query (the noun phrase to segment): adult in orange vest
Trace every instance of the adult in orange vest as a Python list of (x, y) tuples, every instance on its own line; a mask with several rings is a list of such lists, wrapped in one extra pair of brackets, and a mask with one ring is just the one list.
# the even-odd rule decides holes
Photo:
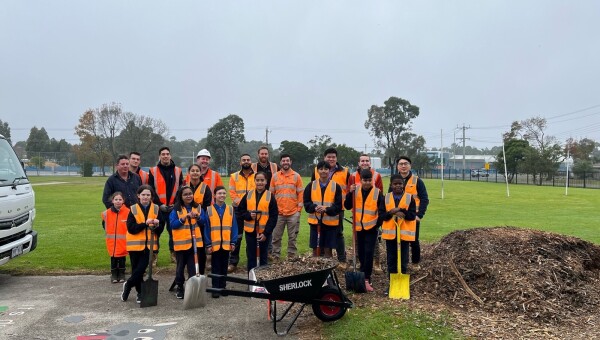
[[(244, 228), (246, 239), (247, 271), (260, 265), (268, 265), (268, 246), (267, 241), (277, 222), (278, 214), (277, 202), (269, 190), (266, 190), (267, 179), (264, 173), (260, 172), (255, 174), (255, 189), (251, 190), (243, 196), (239, 204), (238, 209), (240, 216), (244, 221)], [(259, 265), (256, 258), (257, 238), (259, 243)]]
[[(211, 270), (213, 274), (227, 276), (229, 256), (231, 251), (235, 250), (238, 233), (238, 227), (233, 207), (225, 204), (227, 192), (224, 186), (217, 186), (215, 189), (215, 204), (207, 208), (207, 213), (203, 215), (204, 233), (206, 241), (205, 247), (207, 254), (211, 254)], [(212, 277), (212, 288), (226, 288), (226, 282), (224, 278)], [(212, 297), (217, 299), (221, 295), (217, 293), (213, 293)]]
[(292, 162), (290, 155), (285, 153), (280, 155), (280, 170), (275, 173), (271, 179), (270, 191), (274, 194), (278, 204), (279, 214), (277, 224), (273, 232), (273, 238), (272, 243), (273, 249), (272, 253), (275, 258), (280, 259), (282, 238), (285, 227), (287, 226), (288, 243), (287, 252), (287, 258), (293, 258), (297, 256), (296, 240), (299, 230), (299, 221), (300, 215), (303, 205), (303, 196), (304, 188), (301, 176), (291, 168)]
[[(190, 186), (184, 185), (178, 190), (175, 201), (174, 207), (170, 214), (170, 226), (172, 230), (172, 234), (176, 259), (175, 285), (177, 286), (176, 292), (176, 296), (179, 300), (184, 298), (184, 271), (187, 266), (188, 278), (196, 275), (193, 243), (196, 243), (199, 267), (199, 273), (204, 276), (206, 257), (202, 233), (200, 226), (200, 221), (203, 210), (200, 206), (194, 199), (194, 192)], [(194, 238), (192, 238), (191, 227), (194, 231)]]
[[(173, 245), (171, 229), (169, 227), (169, 215), (173, 208), (176, 194), (178, 189), (183, 183), (182, 172), (181, 168), (176, 166), (172, 160), (169, 147), (160, 147), (159, 154), (159, 161), (157, 165), (150, 168), (149, 183), (155, 191), (157, 197), (154, 198), (154, 203), (160, 206), (161, 218), (161, 223), (165, 223), (169, 236), (169, 249), (171, 253), (171, 261), (176, 262)], [(158, 250), (157, 250), (153, 259), (153, 265), (156, 265)], [(160, 241), (160, 232), (157, 237)], [(158, 248), (160, 249), (160, 244)]]
[(141, 169), (140, 165), (141, 161), (141, 154), (138, 152), (134, 151), (129, 153), (129, 171), (133, 172), (139, 176), (141, 180), (141, 184), (148, 184), (148, 181), (149, 173)]
[[(392, 191), (385, 196), (384, 202), (386, 212), (383, 217), (382, 228), (382, 237), (386, 242), (387, 261), (388, 273), (397, 273), (398, 264), (397, 253), (398, 237), (400, 237), (401, 257), (401, 273), (407, 273), (409, 256), (409, 242), (415, 238), (416, 218), (417, 214), (416, 209), (416, 203), (414, 197), (404, 190), (404, 180), (400, 174), (395, 174), (390, 179)], [(397, 223), (400, 228), (401, 235), (397, 235)]]
[(126, 259), (127, 253), (126, 245), (127, 221), (129, 210), (124, 204), (123, 194), (120, 192), (116, 192), (110, 197), (113, 205), (101, 214), (102, 220), (102, 226), (105, 232), (105, 239), (108, 253), (111, 258), (111, 283), (124, 282), (125, 278)]
[(258, 149), (257, 154), (258, 158), (258, 162), (252, 163), (251, 167), (254, 173), (263, 172), (267, 176), (267, 180), (266, 189), (270, 191), (270, 185), (272, 176), (278, 171), (278, 167), (276, 163), (270, 162), (269, 157), (269, 150), (267, 146), (262, 146)]
[[(310, 227), (310, 234), (309, 245), (313, 250), (313, 256), (317, 256), (317, 243), (322, 251), (319, 256), (332, 257), (332, 249), (336, 248), (337, 237), (339, 225), (339, 215), (342, 210), (342, 191), (339, 185), (329, 177), (331, 165), (325, 161), (320, 161), (316, 167), (319, 176), (317, 180), (311, 181), (306, 187), (303, 194), (303, 204), (306, 211), (309, 215), (308, 220)], [(320, 234), (319, 238), (317, 228), (321, 223)]]
[(428, 194), (424, 182), (417, 176), (411, 173), (411, 166), (412, 162), (410, 158), (406, 156), (401, 156), (397, 161), (397, 169), (399, 174), (403, 177), (404, 183), (404, 190), (408, 193), (412, 195), (415, 200), (417, 208), (416, 225), (416, 233), (415, 240), (410, 243), (412, 263), (417, 265), (420, 261), (421, 255), (419, 239), (420, 222), (424, 217), (429, 203)]
[[(163, 227), (161, 221), (162, 216), (159, 210), (159, 206), (152, 203), (154, 190), (148, 185), (141, 185), (137, 191), (138, 201), (140, 202), (131, 207), (127, 220), (127, 229), (126, 242), (132, 268), (131, 276), (124, 283), (121, 297), (122, 301), (127, 301), (132, 288), (135, 287), (137, 292), (137, 303), (141, 303), (141, 285), (146, 268), (148, 267), (150, 251), (156, 251), (158, 247), (157, 241), (158, 239), (157, 235)], [(154, 245), (152, 250), (150, 248), (150, 237), (154, 237)]]
[(228, 272), (233, 272), (236, 268), (239, 262), (239, 254), (241, 250), (243, 231), (243, 219), (242, 219), (238, 209), (240, 202), (246, 193), (251, 190), (255, 189), (255, 183), (254, 178), (255, 174), (251, 167), (252, 164), (250, 154), (243, 154), (240, 158), (240, 164), (241, 170), (233, 173), (230, 175), (229, 186), (229, 192), (234, 210), (237, 219), (236, 223), (238, 227), (237, 240), (236, 239), (235, 249), (231, 252), (229, 260)]
[[(213, 170), (209, 167), (211, 159), (211, 154), (207, 149), (203, 149), (198, 152), (196, 159), (196, 163), (200, 168), (200, 180), (210, 188), (211, 193), (214, 193), (215, 188), (218, 186), (223, 186), (222, 178), (219, 173)], [(189, 182), (189, 172), (185, 178), (185, 182)]]
[(373, 178), (370, 169), (362, 169), (360, 173), (360, 185), (352, 184), (346, 197), (344, 205), (348, 211), (354, 208), (355, 214), (353, 217), (354, 225), (354, 229), (356, 233), (356, 244), (358, 257), (360, 264), (360, 271), (365, 273), (365, 286), (367, 291), (373, 291), (371, 284), (371, 277), (373, 269), (373, 261), (378, 232), (380, 226), (386, 211), (382, 191), (373, 186)]
[[(337, 161), (337, 150), (334, 148), (330, 148), (324, 151), (324, 161), (328, 163), (330, 167), (328, 178), (336, 182), (340, 186), (342, 193), (342, 206), (339, 215), (339, 227), (337, 232), (336, 249), (337, 257), (341, 268), (345, 268), (346, 264), (346, 260), (345, 241), (343, 231), (343, 223), (344, 219), (343, 202), (347, 193), (347, 187), (349, 183), (350, 174), (347, 167), (341, 166)], [(312, 175), (311, 180), (319, 178), (316, 167)]]

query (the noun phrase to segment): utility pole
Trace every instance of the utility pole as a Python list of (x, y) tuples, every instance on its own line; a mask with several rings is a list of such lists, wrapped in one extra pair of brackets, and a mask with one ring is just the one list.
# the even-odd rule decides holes
[(265, 130), (265, 142), (267, 146), (269, 145), (269, 141), (268, 137), (270, 132), (272, 132), (272, 130), (268, 130), (268, 125)]
[(465, 150), (466, 148), (465, 143), (466, 139), (471, 139), (465, 137), (465, 133), (466, 129), (470, 129), (470, 126), (465, 126), (464, 122), (462, 127), (457, 126), (457, 128), (461, 128), (462, 130), (462, 138), (459, 137), (459, 139), (462, 139), (463, 151), (463, 156), (462, 175), (462, 180), (465, 180), (465, 173), (466, 163)]

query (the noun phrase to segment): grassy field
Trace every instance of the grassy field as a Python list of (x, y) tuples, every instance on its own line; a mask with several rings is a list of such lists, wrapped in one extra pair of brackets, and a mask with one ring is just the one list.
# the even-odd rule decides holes
[[(600, 192), (593, 189), (570, 189), (566, 197), (564, 188), (512, 185), (509, 198), (506, 193), (506, 188), (504, 184), (451, 181), (444, 181), (444, 199), (441, 194), (441, 180), (426, 180), (431, 203), (421, 227), (421, 239), (425, 242), (434, 242), (453, 230), (487, 226), (513, 226), (543, 230), (575, 236), (600, 245), (600, 235), (597, 231), (597, 223), (600, 219)], [(0, 267), (0, 272), (16, 274), (105, 273), (108, 267), (109, 260), (105, 249), (100, 214), (103, 209), (101, 195), (106, 178), (58, 177), (32, 177), (36, 194), (37, 218), (34, 227), (39, 232), (39, 241), (37, 250)], [(308, 224), (303, 213), (298, 243), (301, 252), (308, 252)], [(168, 252), (160, 253), (159, 266), (174, 266), (169, 263)], [(349, 227), (345, 234), (350, 239)], [(63, 182), (57, 185), (49, 182)], [(284, 250), (287, 241), (284, 237)]]
[[(442, 183), (438, 180), (426, 180), (431, 203), (421, 227), (421, 239), (425, 242), (435, 242), (453, 230), (489, 226), (512, 226), (531, 228), (575, 236), (600, 245), (600, 236), (597, 227), (600, 216), (597, 208), (600, 204), (600, 192), (593, 189), (570, 189), (566, 197), (564, 188), (515, 185), (510, 187), (510, 197), (507, 197), (505, 185), (493, 183), (444, 181), (444, 199), (441, 192)], [(109, 261), (104, 242), (100, 214), (104, 210), (101, 199), (105, 178), (57, 177), (32, 177), (36, 196), (37, 217), (34, 227), (39, 232), (38, 249), (12, 261), (0, 268), (0, 273), (29, 275), (72, 274), (101, 274), (108, 275)], [(401, 305), (395, 306), (378, 306), (350, 309), (344, 319), (323, 326), (323, 337), (330, 339), (339, 339), (375, 336), (402, 339), (449, 339), (460, 338), (449, 325), (449, 318), (433, 318), (428, 315), (408, 310)], [(303, 212), (298, 243), (299, 252), (308, 252), (308, 225), (306, 221), (307, 214)], [(175, 265), (170, 263), (168, 251), (161, 251), (159, 258), (159, 267), (173, 269)], [(350, 229), (346, 227), (347, 246), (351, 237)], [(245, 265), (245, 258), (243, 254), (240, 265)], [(49, 182), (63, 182), (54, 185)], [(165, 233), (163, 245), (167, 242)], [(387, 178), (383, 183), (387, 188)], [(284, 250), (287, 243), (284, 237)]]

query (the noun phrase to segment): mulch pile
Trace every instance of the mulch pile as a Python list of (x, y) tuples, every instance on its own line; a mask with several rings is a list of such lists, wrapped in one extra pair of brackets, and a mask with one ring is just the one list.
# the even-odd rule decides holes
[(600, 310), (600, 247), (577, 238), (540, 231), (507, 227), (494, 227), (465, 230), (452, 232), (435, 244), (425, 247), (422, 256), (421, 269), (411, 274), (411, 302), (418, 304), (427, 301), (446, 306), (457, 313), (456, 321), (463, 326), (460, 330), (472, 336), (483, 337), (503, 335), (510, 337), (528, 337), (551, 336), (562, 330), (581, 338), (585, 337), (590, 329), (596, 329)]
[(291, 260), (274, 263), (268, 266), (265, 266), (255, 269), (256, 278), (264, 281), (289, 276), (297, 275), (331, 268), (337, 266), (338, 261), (330, 258), (317, 258), (310, 256), (302, 256)]

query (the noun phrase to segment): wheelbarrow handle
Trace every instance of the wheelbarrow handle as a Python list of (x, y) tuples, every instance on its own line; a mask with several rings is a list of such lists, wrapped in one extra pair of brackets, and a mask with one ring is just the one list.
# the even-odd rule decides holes
[(234, 276), (229, 276), (218, 274), (209, 273), (207, 276), (211, 278), (214, 278), (223, 279), (230, 282), (238, 283), (247, 285), (262, 286), (258, 281), (253, 280), (249, 280), (247, 279)]

